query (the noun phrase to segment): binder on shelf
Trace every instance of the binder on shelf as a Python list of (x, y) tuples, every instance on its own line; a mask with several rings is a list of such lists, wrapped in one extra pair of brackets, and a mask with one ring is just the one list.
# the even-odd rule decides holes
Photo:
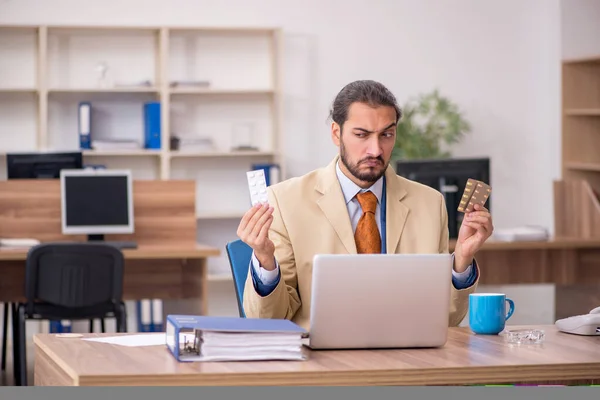
[(178, 362), (207, 361), (247, 361), (270, 360), (292, 360), (301, 361), (307, 358), (303, 348), (302, 339), (308, 335), (307, 331), (290, 320), (282, 319), (273, 319), (179, 315), (168, 315), (166, 323), (166, 346)]
[(137, 301), (136, 305), (137, 311), (137, 320), (138, 332), (160, 332), (164, 331), (163, 316), (162, 317), (163, 309), (162, 299), (145, 299), (143, 300)]
[(153, 332), (161, 332), (164, 330), (163, 323), (163, 309), (162, 304), (163, 306), (162, 300), (158, 299), (153, 299), (151, 305), (152, 319), (151, 326)]
[(92, 107), (90, 102), (80, 102), (78, 110), (78, 130), (80, 146), (80, 149), (85, 150), (91, 149), (92, 131), (91, 127), (92, 125)]
[(63, 321), (55, 320), (51, 320), (49, 324), (49, 332), (52, 333), (70, 333), (72, 332), (72, 328), (71, 321), (67, 320), (61, 320)]
[(137, 311), (137, 316), (138, 332), (152, 332), (151, 319), (151, 300), (145, 299), (137, 301), (136, 305)]
[(146, 149), (161, 149), (161, 106), (160, 102), (148, 102), (144, 104), (144, 141)]
[(280, 173), (280, 169), (279, 164), (267, 163), (265, 164), (253, 164), (250, 170), (256, 170), (263, 169), (265, 175), (266, 185), (269, 186), (277, 183), (281, 180)]

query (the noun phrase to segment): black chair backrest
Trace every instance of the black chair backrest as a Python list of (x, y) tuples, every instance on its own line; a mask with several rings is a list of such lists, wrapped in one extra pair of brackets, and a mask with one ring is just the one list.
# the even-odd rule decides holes
[(71, 308), (87, 307), (110, 302), (118, 302), (122, 300), (124, 259), (122, 252), (115, 247), (106, 244), (86, 242), (82, 243), (45, 243), (32, 247), (28, 254), (26, 265), (26, 286), (25, 291), (28, 311), (33, 313), (33, 303), (39, 302)]

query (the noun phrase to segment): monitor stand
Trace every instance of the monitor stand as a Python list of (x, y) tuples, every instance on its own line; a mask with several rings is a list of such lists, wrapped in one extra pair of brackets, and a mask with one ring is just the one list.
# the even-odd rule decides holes
[(88, 234), (88, 242), (95, 243), (103, 243), (115, 247), (119, 249), (135, 249), (138, 247), (136, 241), (106, 241), (104, 234)]

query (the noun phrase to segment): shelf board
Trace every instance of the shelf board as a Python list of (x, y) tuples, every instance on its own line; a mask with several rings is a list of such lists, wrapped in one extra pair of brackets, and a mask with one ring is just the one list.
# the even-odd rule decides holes
[(0, 93), (30, 93), (32, 94), (38, 92), (37, 88), (14, 88), (4, 87), (0, 87)]
[(65, 93), (157, 93), (159, 90), (155, 87), (133, 87), (122, 87), (100, 88), (52, 88), (47, 91), (50, 93), (58, 93), (56, 94)]
[(20, 25), (16, 24), (10, 25), (4, 25), (4, 24), (0, 26), (0, 32), (4, 31), (13, 32), (26, 32), (30, 33), (35, 32), (41, 27), (38, 25)]
[(209, 282), (226, 282), (234, 280), (231, 274), (220, 273), (218, 274), (208, 274), (207, 278)]
[(275, 92), (271, 89), (214, 89), (208, 88), (186, 87), (174, 87), (170, 88), (170, 94), (178, 94), (201, 95), (270, 95)]
[(160, 150), (150, 150), (146, 149), (132, 150), (127, 149), (125, 150), (84, 150), (83, 153), (84, 156), (158, 156), (161, 154)]
[(197, 213), (197, 219), (205, 220), (228, 219), (240, 219), (244, 216), (244, 211), (233, 211), (229, 212), (225, 212)]
[(246, 34), (270, 34), (278, 31), (280, 29), (276, 27), (244, 26), (177, 26), (168, 28), (173, 34), (181, 33), (223, 33)]
[(214, 151), (170, 151), (170, 157), (177, 158), (194, 158), (217, 157), (259, 157), (272, 156), (276, 153), (269, 151), (232, 151), (228, 152)]
[(596, 56), (583, 57), (563, 60), (562, 64), (568, 64), (589, 63), (600, 63), (600, 55), (594, 55)]
[(580, 109), (566, 109), (565, 111), (565, 115), (570, 116), (600, 116), (600, 108), (592, 108), (586, 109), (582, 108)]
[(565, 167), (571, 170), (590, 171), (596, 171), (600, 172), (600, 162), (598, 163), (586, 162), (565, 162)]
[(91, 33), (100, 34), (109, 33), (109, 34), (122, 32), (151, 34), (159, 31), (161, 26), (143, 26), (107, 25), (48, 25), (47, 28), (49, 34), (87, 34)]

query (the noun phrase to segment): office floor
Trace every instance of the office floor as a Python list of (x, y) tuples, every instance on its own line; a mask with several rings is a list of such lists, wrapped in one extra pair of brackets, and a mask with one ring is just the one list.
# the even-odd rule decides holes
[[(12, 345), (9, 343), (7, 351), (7, 365), (5, 371), (1, 371), (0, 380), (0, 386), (14, 386), (15, 382), (14, 379), (13, 368)], [(33, 387), (34, 381), (34, 351), (33, 342), (29, 339), (27, 347), (27, 358), (28, 380), (28, 385)]]

